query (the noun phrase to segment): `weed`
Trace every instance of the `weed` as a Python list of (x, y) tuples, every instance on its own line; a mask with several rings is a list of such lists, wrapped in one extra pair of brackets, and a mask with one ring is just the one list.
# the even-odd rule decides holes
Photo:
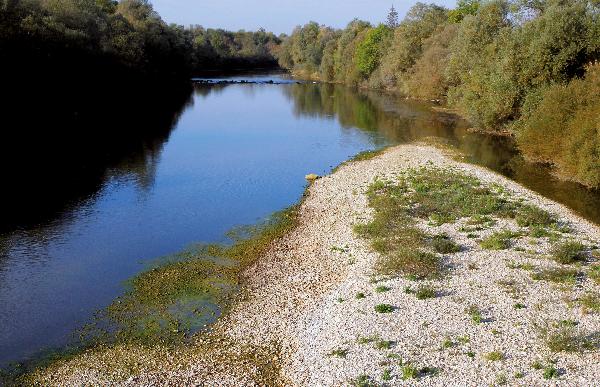
[(379, 304), (374, 307), (374, 308), (376, 312), (381, 313), (391, 313), (394, 311), (394, 307), (392, 305), (386, 304)]
[(584, 313), (600, 313), (600, 294), (591, 292), (589, 292), (579, 299), (579, 300), (583, 308)]
[(548, 322), (538, 327), (538, 334), (552, 352), (580, 352), (586, 349), (591, 349), (594, 345), (593, 341), (591, 338), (581, 334), (576, 329), (577, 323), (571, 320), (564, 320), (562, 321)]
[(480, 268), (474, 263), (469, 263), (467, 266), (469, 270), (477, 270)]
[(378, 349), (382, 350), (385, 349), (391, 349), (393, 343), (392, 341), (384, 340), (378, 340), (375, 344), (375, 348)]
[(523, 309), (527, 307), (523, 304), (521, 303), (517, 303), (513, 305), (514, 309)]
[(483, 322), (482, 312), (481, 311), (477, 306), (473, 305), (472, 305), (467, 308), (467, 312), (470, 316), (472, 321), (476, 324), (479, 324)]
[(458, 245), (451, 239), (445, 234), (440, 234), (434, 236), (431, 241), (431, 245), (435, 251), (442, 254), (446, 254), (455, 253), (460, 251), (460, 246)]
[(436, 297), (436, 291), (433, 287), (425, 285), (420, 285), (414, 293), (417, 299), (422, 300), (423, 300)]
[(578, 274), (578, 270), (563, 268), (549, 268), (547, 269), (542, 269), (532, 273), (531, 277), (535, 280), (541, 280), (553, 282), (557, 283), (572, 284), (576, 282)]
[(339, 303), (343, 303), (345, 300), (343, 298), (339, 297), (338, 299), (337, 297), (337, 302)]
[(500, 250), (507, 249), (511, 246), (511, 242), (513, 238), (517, 237), (521, 234), (510, 230), (501, 230), (503, 231), (498, 231), (485, 238), (480, 242), (480, 246), (485, 249), (494, 250)]
[(381, 285), (383, 286), (378, 286), (375, 290), (376, 293), (381, 293), (386, 292), (390, 290), (391, 290), (391, 288)]
[(588, 277), (592, 279), (597, 283), (600, 284), (600, 264), (591, 265), (588, 271)]
[(531, 363), (531, 367), (536, 370), (540, 370), (545, 367), (543, 365), (539, 360), (537, 360)]
[(494, 351), (490, 352), (485, 355), (485, 359), (489, 361), (499, 361), (504, 359), (505, 358), (503, 353), (498, 351)]
[(349, 251), (349, 248), (347, 246), (343, 247), (335, 246), (331, 246), (330, 249), (330, 251), (334, 252), (338, 252), (345, 253)]
[(362, 292), (360, 292), (355, 295), (355, 299), (362, 299), (366, 298), (365, 294)]
[(514, 376), (515, 379), (520, 379), (524, 377), (526, 375), (523, 372), (519, 371), (515, 373)]
[(468, 351), (466, 354), (469, 358), (473, 359), (475, 357), (475, 353), (472, 351)]
[(451, 348), (454, 347), (455, 343), (449, 338), (447, 337), (442, 343), (442, 348), (445, 349)]
[(376, 384), (371, 377), (365, 374), (361, 374), (357, 378), (350, 381), (350, 384), (355, 387), (374, 387), (377, 385)]
[(509, 382), (508, 381), (506, 374), (502, 373), (496, 376), (496, 380), (495, 381), (497, 385), (505, 385)]
[(388, 368), (382, 372), (381, 380), (382, 379), (384, 381), (388, 381), (392, 379), (391, 370)]
[(334, 357), (345, 358), (347, 357), (348, 351), (347, 349), (341, 349), (337, 348), (339, 349), (334, 349), (330, 351), (327, 355), (330, 357)]
[(470, 342), (470, 337), (465, 335), (466, 336), (461, 336), (457, 338), (457, 341), (462, 344), (466, 344)]
[(553, 215), (546, 211), (534, 206), (530, 205), (523, 205), (518, 211), (516, 215), (515, 219), (518, 225), (522, 227), (535, 226), (548, 226), (552, 225), (556, 223), (556, 219)]
[(559, 244), (554, 247), (551, 252), (553, 259), (557, 262), (563, 264), (570, 264), (575, 262), (584, 260), (585, 258), (584, 254), (585, 246), (579, 242), (575, 241), (566, 241)]
[(557, 378), (559, 375), (559, 371), (552, 365), (545, 367), (543, 373), (543, 378), (547, 380), (549, 380), (553, 378)]
[(468, 233), (467, 236), (467, 238), (471, 239), (475, 239), (479, 237), (477, 234), (473, 233)]
[(418, 377), (419, 375), (419, 370), (411, 364), (408, 364), (402, 367), (402, 380), (414, 379)]
[(434, 278), (440, 275), (442, 267), (441, 260), (437, 255), (425, 251), (403, 248), (397, 251), (393, 254), (380, 257), (376, 264), (376, 269), (382, 274), (394, 275), (399, 273), (412, 276), (416, 279)]

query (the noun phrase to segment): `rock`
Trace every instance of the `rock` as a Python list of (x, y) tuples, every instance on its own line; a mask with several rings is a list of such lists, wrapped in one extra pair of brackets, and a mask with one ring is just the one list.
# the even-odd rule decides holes
[(312, 173), (311, 174), (307, 174), (305, 177), (305, 179), (311, 182), (316, 180), (316, 179), (320, 178), (320, 176), (316, 174)]

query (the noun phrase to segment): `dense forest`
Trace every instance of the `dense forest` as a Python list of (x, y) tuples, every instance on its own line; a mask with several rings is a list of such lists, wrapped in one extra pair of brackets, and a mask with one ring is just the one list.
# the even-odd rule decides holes
[(392, 9), (386, 23), (375, 26), (356, 19), (341, 31), (312, 22), (295, 29), (291, 36), (284, 40), (277, 54), (280, 65), (301, 76), (362, 87), (389, 90), (411, 98), (434, 100), (446, 103), (469, 119), (475, 127), (488, 131), (514, 134), (521, 150), (529, 160), (554, 164), (559, 174), (589, 186), (600, 187), (600, 35), (600, 3), (596, 0), (459, 0), (456, 9), (451, 10), (432, 4), (416, 3), (402, 21), (398, 21), (397, 13)]

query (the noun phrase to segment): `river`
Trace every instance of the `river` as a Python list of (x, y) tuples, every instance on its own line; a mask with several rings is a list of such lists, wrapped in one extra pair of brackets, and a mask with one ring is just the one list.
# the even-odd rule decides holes
[[(53, 171), (44, 172), (49, 183), (32, 199), (32, 195), (13, 195), (5, 205), (12, 215), (0, 219), (0, 366), (33, 358), (50, 348), (59, 348), (73, 340), (73, 333), (124, 291), (124, 281), (142, 270), (156, 258), (176, 253), (198, 242), (227, 242), (226, 232), (236, 226), (254, 223), (298, 201), (306, 184), (304, 176), (309, 173), (326, 174), (334, 167), (358, 152), (434, 136), (460, 149), (469, 161), (489, 167), (553, 199), (565, 204), (592, 221), (600, 222), (600, 194), (554, 178), (546, 168), (525, 163), (519, 157), (510, 139), (469, 133), (467, 123), (448, 113), (433, 110), (431, 105), (373, 92), (356, 91), (343, 86), (295, 82), (280, 74), (231, 77), (235, 80), (248, 79), (258, 83), (230, 84), (196, 84), (190, 96), (168, 112), (169, 120), (143, 123), (145, 135), (125, 150), (98, 152), (92, 164), (88, 159), (76, 174), (63, 174), (55, 180)], [(19, 174), (19, 165), (14, 165), (11, 177)], [(14, 182), (6, 181), (5, 187), (15, 186)]]

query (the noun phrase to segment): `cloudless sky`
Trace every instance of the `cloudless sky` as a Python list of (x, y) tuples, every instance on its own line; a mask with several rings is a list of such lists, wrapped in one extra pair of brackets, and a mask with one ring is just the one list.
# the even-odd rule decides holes
[[(277, 34), (282, 33), (290, 33), (295, 26), (311, 21), (335, 27), (345, 27), (348, 22), (357, 17), (375, 24), (384, 21), (390, 8), (393, 3), (398, 12), (401, 20), (410, 7), (415, 4), (418, 0), (151, 0), (155, 9), (166, 22), (180, 24), (186, 26), (197, 24), (212, 28), (217, 27), (236, 31), (240, 29), (255, 30), (262, 27)], [(455, 6), (457, 0), (421, 0), (427, 3), (431, 2), (451, 8)]]

